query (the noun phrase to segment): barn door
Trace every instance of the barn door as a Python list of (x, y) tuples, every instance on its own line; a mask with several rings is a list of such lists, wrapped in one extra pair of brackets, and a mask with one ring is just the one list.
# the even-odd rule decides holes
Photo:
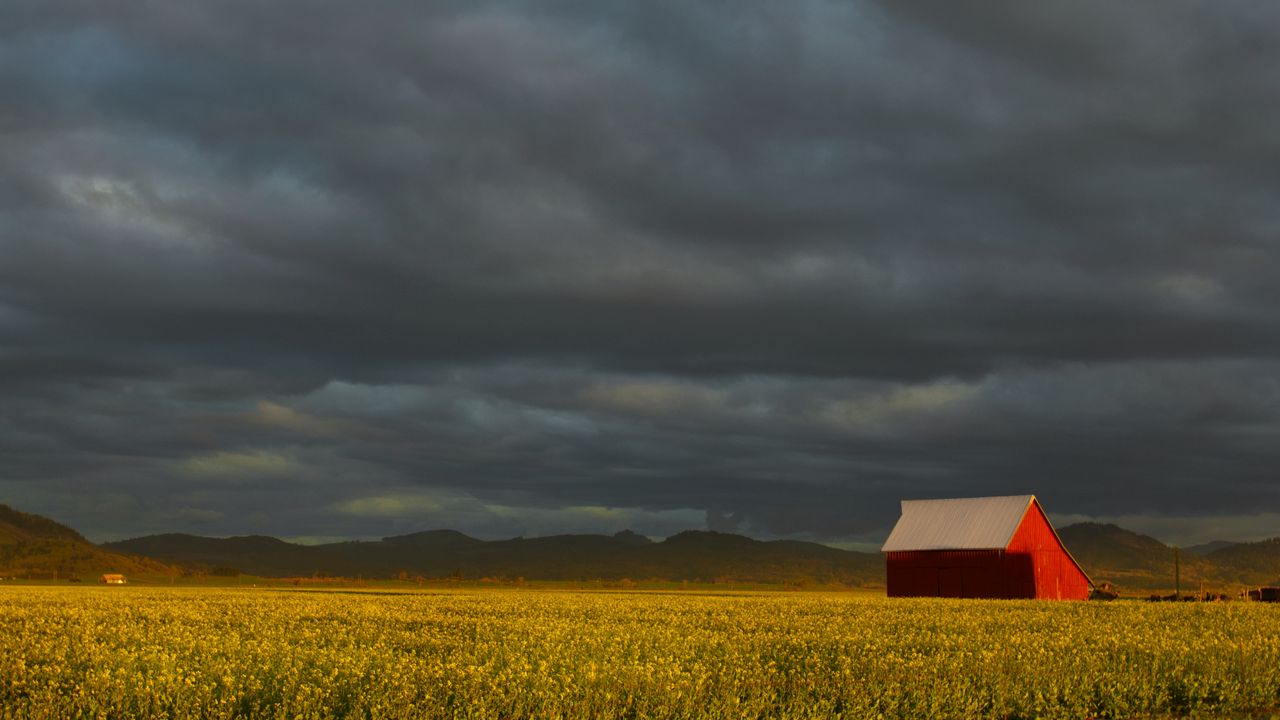
[(996, 574), (990, 567), (965, 567), (962, 575), (963, 583), (963, 592), (962, 597), (969, 598), (981, 598), (1000, 597), (1002, 594)]
[(943, 597), (961, 598), (963, 594), (962, 568), (942, 568), (939, 572), (939, 595)]

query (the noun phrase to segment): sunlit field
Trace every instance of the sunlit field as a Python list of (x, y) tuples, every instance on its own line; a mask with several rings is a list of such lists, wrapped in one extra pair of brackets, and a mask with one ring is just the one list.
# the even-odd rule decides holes
[(0, 587), (0, 717), (44, 717), (691, 718), (1042, 718), (1206, 716), (1259, 713), (1280, 705), (1280, 607), (1261, 604), (1038, 603), (1027, 601), (896, 600), (842, 593), (623, 593), (516, 590), (386, 593), (190, 588)]

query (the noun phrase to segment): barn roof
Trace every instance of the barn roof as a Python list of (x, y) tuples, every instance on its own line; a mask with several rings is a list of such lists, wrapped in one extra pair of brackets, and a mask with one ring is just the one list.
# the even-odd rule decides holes
[(901, 516), (882, 548), (883, 552), (931, 550), (984, 549), (1002, 549), (1008, 546), (1023, 517), (1035, 499), (1034, 495), (924, 500), (905, 500), (901, 502)]

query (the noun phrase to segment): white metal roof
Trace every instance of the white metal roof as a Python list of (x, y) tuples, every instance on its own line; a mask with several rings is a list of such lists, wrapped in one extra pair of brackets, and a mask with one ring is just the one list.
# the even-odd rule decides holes
[(1006, 547), (1034, 499), (1034, 495), (922, 500), (905, 500), (901, 502), (901, 516), (882, 548), (882, 552), (928, 550), (979, 549), (1002, 549)]

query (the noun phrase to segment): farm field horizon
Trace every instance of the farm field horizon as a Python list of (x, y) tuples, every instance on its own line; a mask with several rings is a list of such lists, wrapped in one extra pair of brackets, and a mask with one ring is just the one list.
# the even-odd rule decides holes
[[(404, 580), (372, 577), (268, 577), (245, 575), (234, 577), (141, 575), (128, 577), (125, 586), (134, 590), (144, 589), (276, 591), (361, 594), (432, 594), (478, 592), (517, 593), (590, 593), (617, 594), (669, 593), (689, 595), (749, 594), (852, 595), (887, 599), (887, 588), (882, 584), (860, 586), (837, 583), (804, 582), (800, 583), (732, 581), (692, 581), (655, 578), (636, 580), (625, 579), (541, 580), (537, 579), (485, 578)], [(1098, 598), (1100, 602), (1146, 603), (1157, 599), (1168, 602), (1176, 592), (1180, 600), (1190, 602), (1237, 602), (1248, 601), (1245, 594), (1259, 586), (1245, 583), (1215, 583), (1202, 586), (1198, 584), (1114, 588), (1119, 593), (1115, 599)], [(90, 575), (71, 579), (42, 579), (10, 578), (0, 579), (0, 593), (7, 588), (53, 588), (80, 589), (102, 587), (102, 581)]]
[(302, 590), (290, 588), (0, 586), (0, 716), (8, 718), (99, 717), (463, 717), (470, 718), (693, 717), (1003, 718), (1024, 717), (1270, 717), (1280, 705), (1280, 616), (1274, 606), (1255, 603), (1069, 603), (885, 598), (872, 592), (662, 591), (467, 588)]

